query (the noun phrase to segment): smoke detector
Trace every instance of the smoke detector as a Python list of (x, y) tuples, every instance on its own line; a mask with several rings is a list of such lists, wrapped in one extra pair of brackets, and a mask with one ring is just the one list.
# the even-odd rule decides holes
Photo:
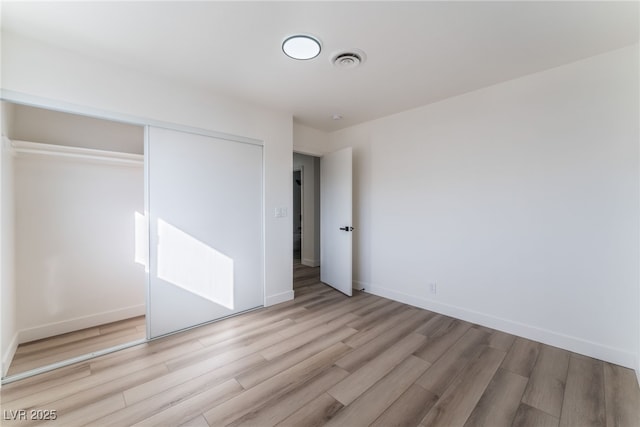
[(358, 49), (350, 49), (352, 50), (338, 52), (338, 53), (333, 55), (331, 60), (334, 65), (338, 68), (349, 69), (355, 68), (365, 62), (366, 56), (364, 52)]

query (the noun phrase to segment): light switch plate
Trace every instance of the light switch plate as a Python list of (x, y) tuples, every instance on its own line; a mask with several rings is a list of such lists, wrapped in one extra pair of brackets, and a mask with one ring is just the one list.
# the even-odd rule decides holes
[(277, 218), (287, 217), (287, 208), (282, 207), (280, 208), (275, 208), (274, 216)]

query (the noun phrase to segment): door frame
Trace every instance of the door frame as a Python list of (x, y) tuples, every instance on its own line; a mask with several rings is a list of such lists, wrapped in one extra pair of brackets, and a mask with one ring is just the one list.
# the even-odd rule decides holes
[[(292, 171), (301, 170), (302, 193), (301, 195), (302, 209), (303, 223), (306, 216), (307, 222), (310, 215), (308, 209), (310, 208), (304, 202), (305, 195), (304, 190), (304, 165), (294, 166)], [(323, 154), (321, 154), (307, 150), (300, 150), (294, 147), (292, 151), (292, 156), (298, 154), (313, 158), (318, 160), (318, 169), (319, 167), (319, 160)], [(311, 260), (312, 266), (310, 267), (319, 267), (320, 260), (320, 248), (314, 258), (307, 258), (307, 261)], [(320, 210), (318, 207), (317, 212), (313, 213), (314, 219), (313, 225), (320, 227)], [(320, 187), (319, 178), (319, 168), (318, 171), (318, 176), (313, 178), (318, 180), (318, 189), (317, 194), (314, 186), (313, 188), (313, 195), (317, 200), (318, 204), (320, 198), (319, 185)], [(301, 243), (304, 247), (305, 234), (303, 230), (302, 235), (302, 241)], [(317, 244), (319, 249), (320, 247), (320, 237), (318, 234)], [(303, 264), (304, 258), (301, 253), (301, 263), (306, 266), (310, 266), (307, 264)], [(291, 198), (293, 207), (293, 195), (292, 193)], [(291, 236), (291, 240), (293, 243), (293, 236)], [(314, 241), (315, 237), (315, 231), (314, 234)], [(302, 225), (304, 231), (304, 224), (303, 226)]]

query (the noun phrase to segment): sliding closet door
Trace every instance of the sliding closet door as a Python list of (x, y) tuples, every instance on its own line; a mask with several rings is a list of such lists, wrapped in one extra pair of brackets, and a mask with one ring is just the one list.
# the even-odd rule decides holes
[(262, 150), (261, 146), (159, 128), (149, 127), (147, 137), (148, 199), (150, 238), (149, 286), (148, 291), (149, 335), (153, 338), (263, 305), (263, 291), (262, 170)]

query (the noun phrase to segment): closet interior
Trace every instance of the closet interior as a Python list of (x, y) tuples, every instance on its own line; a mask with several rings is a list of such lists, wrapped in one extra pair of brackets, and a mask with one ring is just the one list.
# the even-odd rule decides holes
[(3, 377), (15, 375), (98, 351), (146, 340), (145, 269), (147, 248), (144, 214), (144, 127), (29, 106), (2, 102), (2, 317), (2, 339), (12, 343), (3, 356)]

